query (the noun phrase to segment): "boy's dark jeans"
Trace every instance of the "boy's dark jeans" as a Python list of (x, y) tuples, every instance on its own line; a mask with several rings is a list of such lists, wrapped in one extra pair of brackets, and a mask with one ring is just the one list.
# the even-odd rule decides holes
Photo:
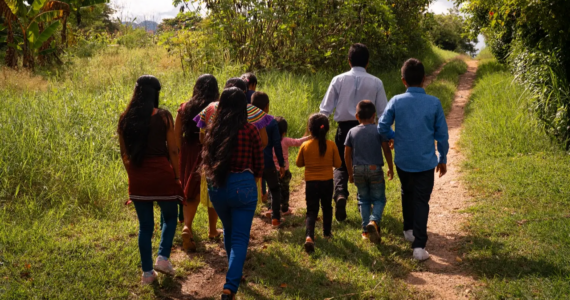
[(338, 126), (337, 131), (335, 137), (335, 143), (338, 149), (342, 164), (340, 168), (334, 170), (334, 198), (335, 202), (340, 198), (348, 199), (349, 195), (348, 188), (348, 181), (349, 177), (347, 169), (344, 158), (345, 143), (348, 132), (353, 128), (359, 125), (359, 121), (344, 121), (342, 122), (338, 122)]
[(332, 202), (334, 187), (333, 180), (329, 180), (325, 181), (306, 181), (306, 203), (307, 207), (306, 220), (306, 236), (310, 237), (314, 240), (315, 225), (319, 210), (319, 204), (322, 208), (323, 212), (323, 230), (324, 236), (330, 236), (331, 234), (333, 210), (332, 207)]
[(434, 185), (434, 169), (421, 172), (406, 172), (397, 167), (397, 172), (401, 182), (402, 205), (404, 224), (404, 231), (412, 230), (415, 238), (411, 248), (425, 248), (428, 238), (427, 231), (427, 227), (429, 211), (429, 202)]
[(284, 176), (279, 179), (279, 183), (281, 192), (281, 211), (286, 213), (289, 209), (290, 187), (290, 182), (292, 178), (292, 173), (288, 170), (286, 170)]
[(272, 219), (280, 220), (281, 216), (281, 191), (279, 182), (280, 174), (274, 166), (273, 168), (265, 168), (263, 172), (263, 178), (267, 183), (267, 185), (271, 194), (271, 199)]

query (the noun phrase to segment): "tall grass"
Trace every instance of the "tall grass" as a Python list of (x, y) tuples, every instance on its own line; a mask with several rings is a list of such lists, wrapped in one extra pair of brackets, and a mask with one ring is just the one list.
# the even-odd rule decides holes
[[(166, 51), (155, 47), (128, 50), (120, 47), (112, 47), (90, 58), (76, 58), (64, 69), (45, 72), (43, 78), (23, 73), (9, 73), (7, 81), (0, 81), (0, 98), (3, 104), (0, 113), (0, 222), (0, 294), (8, 299), (26, 299), (38, 297), (65, 299), (154, 297), (151, 289), (138, 287), (140, 267), (136, 238), (138, 227), (133, 208), (122, 205), (127, 199), (127, 177), (120, 160), (115, 130), (119, 114), (124, 110), (132, 93), (136, 79), (143, 74), (153, 74), (162, 81), (161, 105), (175, 113), (180, 104), (189, 99), (197, 74), (183, 75), (175, 58), (168, 57)], [(305, 132), (306, 119), (309, 114), (316, 111), (334, 73), (298, 74), (281, 71), (258, 72), (259, 89), (268, 92), (271, 100), (271, 114), (285, 116), (290, 124), (289, 136), (299, 137)], [(397, 69), (373, 73), (383, 80), (389, 96), (403, 91)], [(435, 49), (422, 57), (429, 71), (455, 54)], [(229, 65), (213, 72), (222, 86), (229, 77), (238, 76), (243, 72), (242, 67)], [(198, 240), (207, 238), (206, 213), (200, 210), (195, 221), (195, 235)], [(364, 279), (353, 277), (345, 279), (359, 289), (364, 288), (362, 284), (355, 281)], [(292, 170), (299, 181), (299, 170), (293, 166)], [(344, 261), (335, 261), (336, 267), (340, 268)], [(347, 65), (337, 71), (349, 70)], [(289, 156), (294, 160), (296, 152)], [(156, 247), (159, 239), (153, 239)]]
[(467, 228), (469, 233), (464, 249), (467, 263), (478, 276), (484, 279), (485, 285), (478, 290), (478, 299), (567, 299), (570, 294), (570, 187), (570, 156), (552, 143), (545, 133), (535, 125), (528, 111), (528, 106), (531, 96), (524, 87), (514, 83), (514, 77), (491, 59), (479, 67), (478, 78), (467, 112), (461, 146), (466, 150), (465, 179), (476, 197), (475, 205), (469, 210), (474, 215)]

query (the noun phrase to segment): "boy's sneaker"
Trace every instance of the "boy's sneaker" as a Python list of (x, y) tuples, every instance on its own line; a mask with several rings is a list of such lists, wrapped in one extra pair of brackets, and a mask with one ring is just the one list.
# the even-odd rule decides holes
[(342, 198), (342, 197), (336, 201), (335, 210), (335, 217), (337, 220), (338, 221), (342, 221), (346, 220), (347, 215), (346, 212), (346, 198)]
[(272, 227), (276, 229), (280, 227), (281, 225), (281, 221), (277, 219), (272, 219)]
[(374, 221), (370, 221), (366, 228), (368, 232), (369, 236), (371, 242), (377, 244), (381, 243), (381, 237), (379, 228), (376, 222)]
[(361, 235), (363, 240), (369, 240), (369, 234), (367, 232), (363, 232)]
[(235, 298), (235, 294), (230, 291), (231, 290), (224, 289), (222, 294), (221, 297), (222, 300), (234, 300)]
[(149, 275), (148, 276), (146, 272), (143, 272), (143, 274), (141, 277), (141, 284), (146, 285), (152, 284), (157, 278), (158, 276), (158, 274), (153, 270), (151, 274)]
[(428, 252), (423, 248), (414, 248), (413, 251), (413, 258), (419, 261), (427, 260), (430, 256)]
[(406, 241), (410, 242), (414, 242), (415, 240), (415, 238), (413, 234), (413, 230), (409, 230), (402, 232), (404, 233), (404, 237)]
[(315, 250), (314, 249), (315, 245), (313, 239), (309, 238), (311, 237), (306, 237), (306, 240), (304, 245), (305, 251), (309, 254), (314, 253)]
[(292, 214), (292, 210), (289, 208), (287, 211), (283, 212), (282, 213), (283, 216), (288, 216)]
[(175, 271), (172, 265), (169, 261), (165, 259), (161, 256), (157, 257), (156, 262), (154, 266), (154, 269), (159, 272), (164, 274), (173, 276), (175, 275)]

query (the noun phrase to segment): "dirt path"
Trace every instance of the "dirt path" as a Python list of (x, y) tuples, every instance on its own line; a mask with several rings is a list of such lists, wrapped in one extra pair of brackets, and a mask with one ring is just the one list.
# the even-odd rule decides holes
[(451, 112), (447, 117), (450, 139), (450, 150), (448, 156), (448, 173), (441, 178), (436, 178), (434, 190), (430, 203), (430, 213), (428, 227), (429, 240), (427, 248), (432, 258), (424, 263), (424, 271), (411, 273), (405, 281), (411, 285), (421, 290), (430, 292), (435, 299), (456, 299), (468, 297), (476, 280), (461, 268), (461, 257), (457, 256), (457, 250), (464, 234), (462, 227), (468, 214), (459, 212), (469, 206), (470, 196), (461, 181), (460, 165), (464, 158), (457, 145), (461, 132), (464, 115), (464, 110), (469, 98), (475, 79), (475, 75), (477, 68), (477, 61), (468, 61), (468, 71), (461, 76)]

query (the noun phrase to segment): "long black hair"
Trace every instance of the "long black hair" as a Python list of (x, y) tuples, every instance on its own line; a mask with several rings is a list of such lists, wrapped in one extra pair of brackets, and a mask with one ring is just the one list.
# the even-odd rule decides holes
[(322, 158), (326, 154), (327, 148), (326, 136), (329, 130), (329, 121), (325, 114), (317, 113), (310, 116), (308, 126), (310, 132), (312, 137), (318, 140), (319, 146), (319, 153)]
[(154, 108), (158, 108), (159, 100), (159, 92), (161, 89), (161, 85), (158, 79), (151, 75), (143, 75), (137, 79), (132, 98), (126, 109), (120, 116), (117, 132), (122, 135), (125, 143), (127, 155), (130, 162), (135, 165), (140, 166), (144, 158), (146, 149), (152, 114)]
[(182, 130), (184, 139), (186, 142), (190, 142), (193, 135), (196, 131), (196, 125), (192, 119), (211, 103), (217, 101), (220, 95), (216, 78), (210, 74), (204, 74), (199, 76), (194, 86), (192, 98), (186, 103), (184, 110), (184, 118), (182, 124)]
[(208, 127), (202, 154), (205, 173), (210, 182), (213, 186), (220, 187), (225, 185), (230, 169), (231, 157), (234, 149), (237, 143), (238, 133), (247, 122), (247, 102), (245, 94), (240, 88), (232, 87), (223, 91), (221, 95), (215, 119)]

